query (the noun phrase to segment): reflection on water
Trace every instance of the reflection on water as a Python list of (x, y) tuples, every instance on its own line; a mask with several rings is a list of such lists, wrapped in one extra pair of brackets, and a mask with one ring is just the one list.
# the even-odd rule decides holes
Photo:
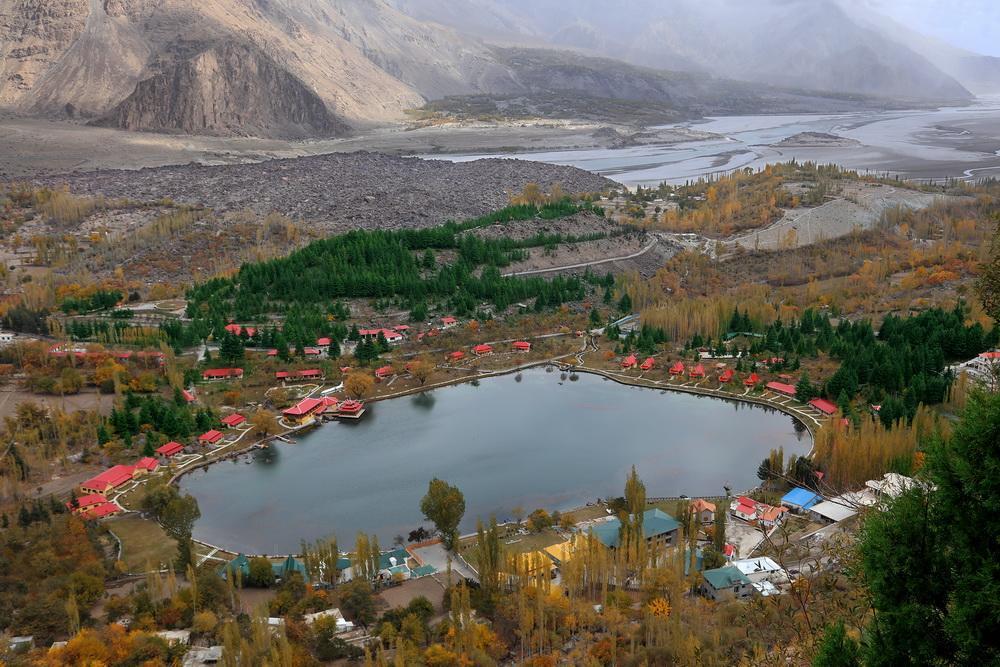
[(419, 503), (431, 478), (439, 477), (459, 486), (466, 496), (467, 511), (462, 530), (473, 530), (477, 517), (508, 517), (514, 506), (565, 510), (604, 497), (621, 495), (627, 471), (635, 464), (652, 496), (717, 494), (724, 483), (741, 491), (757, 485), (756, 466), (773, 448), (783, 447), (787, 456), (809, 453), (809, 436), (783, 413), (708, 397), (627, 387), (585, 374), (570, 384), (539, 369), (525, 372), (513, 382), (504, 377), (484, 380), (478, 388), (468, 384), (425, 392), (408, 398), (373, 403), (364, 418), (353, 424), (330, 423), (295, 438), (296, 444), (274, 443), (271, 449), (258, 452), (254, 465), (213, 465), (207, 472), (182, 477), (181, 486), (198, 498), (202, 515), (195, 528), (195, 536), (210, 543), (252, 553), (294, 552), (302, 539), (311, 540), (334, 533), (347, 542), (361, 529), (387, 541), (422, 524)]

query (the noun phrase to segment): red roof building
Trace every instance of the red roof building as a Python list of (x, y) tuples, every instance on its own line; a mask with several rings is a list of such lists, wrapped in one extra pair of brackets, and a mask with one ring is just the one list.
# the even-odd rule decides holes
[(621, 365), (621, 369), (628, 369), (635, 368), (638, 364), (638, 359), (633, 355), (629, 355), (622, 360)]
[(133, 479), (134, 471), (134, 467), (126, 465), (117, 465), (90, 479), (80, 485), (81, 490), (90, 494), (100, 494), (105, 495), (116, 488), (125, 484)]
[(204, 433), (198, 437), (199, 443), (203, 445), (210, 445), (215, 444), (221, 441), (223, 437), (223, 433), (217, 430), (213, 429)]
[(990, 351), (979, 354), (979, 357), (986, 360), (993, 361), (1000, 361), (1000, 351)]
[(247, 421), (243, 415), (237, 413), (233, 413), (225, 417), (220, 420), (222, 424), (229, 428), (236, 428)]
[(183, 451), (183, 445), (177, 442), (172, 441), (163, 445), (156, 449), (156, 453), (164, 457), (169, 458), (175, 456)]
[(408, 325), (397, 325), (393, 327), (394, 331), (404, 334), (412, 328)]
[(644, 371), (649, 371), (655, 367), (655, 360), (653, 357), (649, 357), (641, 364), (641, 369)]
[(376, 369), (375, 374), (376, 379), (384, 379), (390, 377), (394, 374), (394, 370), (391, 365), (387, 365)]
[(754, 387), (760, 383), (760, 379), (759, 375), (755, 373), (751, 373), (749, 377), (744, 381), (744, 385), (748, 387)]
[(191, 391), (185, 389), (181, 389), (181, 394), (186, 403), (193, 403), (197, 400), (195, 396)]
[(159, 465), (159, 461), (153, 457), (143, 457), (136, 462), (135, 466), (135, 471), (142, 471), (142, 473), (150, 473), (155, 472)]
[(727, 384), (733, 381), (735, 374), (732, 369), (727, 369), (720, 374), (719, 379), (720, 383)]
[(306, 347), (302, 349), (305, 356), (320, 356), (322, 353), (322, 349), (314, 347)]
[(838, 409), (837, 406), (828, 400), (820, 398), (815, 398), (809, 401), (809, 405), (810, 405), (826, 415), (835, 415)]
[(342, 374), (346, 374), (351, 372), (352, 368), (350, 366), (346, 366), (344, 367), (340, 367), (340, 369), (339, 369)]
[(114, 503), (107, 501), (103, 503), (92, 507), (81, 513), (81, 516), (89, 520), (94, 520), (103, 518), (121, 513), (123, 510), (121, 507)]
[(275, 378), (284, 381), (290, 380), (294, 381), (299, 380), (310, 380), (321, 379), (323, 376), (323, 372), (319, 369), (305, 369), (307, 370), (291, 371), (279, 371), (275, 373)]
[(285, 419), (296, 424), (301, 425), (311, 422), (315, 417), (315, 415), (325, 410), (327, 406), (323, 399), (311, 398), (305, 398), (297, 404), (283, 411), (282, 414)]
[(794, 397), (796, 394), (796, 388), (792, 385), (779, 382), (768, 382), (766, 388), (774, 392), (787, 396)]
[(225, 326), (226, 331), (236, 336), (240, 336), (245, 330), (247, 337), (253, 337), (257, 330), (253, 327), (244, 327), (238, 324), (231, 323)]
[(463, 360), (466, 356), (465, 352), (461, 351), (453, 351), (448, 356), (448, 360), (454, 362)]
[(328, 337), (321, 337), (317, 339), (316, 344), (318, 346), (324, 347), (328, 347), (331, 345), (332, 339)]
[(269, 349), (266, 353), (268, 357), (277, 357), (278, 355), (278, 350), (273, 348)]
[(209, 369), (204, 371), (202, 375), (204, 380), (212, 381), (230, 379), (242, 379), (244, 372), (242, 368), (222, 368), (218, 369)]
[(488, 344), (480, 344), (473, 347), (473, 351), (477, 356), (489, 355), (493, 353), (493, 347)]
[(526, 341), (517, 341), (512, 344), (513, 351), (518, 352), (529, 352), (532, 346), (530, 342)]
[(76, 514), (84, 512), (94, 507), (108, 502), (104, 495), (98, 494), (89, 494), (77, 498), (75, 504), (72, 502), (67, 502), (66, 506), (72, 513)]
[(114, 353), (114, 358), (121, 361), (128, 361), (134, 354), (130, 351), (122, 351)]
[(457, 325), (457, 321), (455, 317), (449, 316), (441, 318), (442, 328), (449, 328), (453, 327)]
[(338, 412), (350, 415), (355, 415), (359, 413), (363, 410), (364, 406), (362, 402), (354, 400), (347, 400), (339, 404)]
[(698, 364), (690, 370), (689, 375), (690, 378), (704, 378), (706, 375), (704, 367), (702, 364)]
[(683, 361), (678, 361), (670, 368), (669, 373), (672, 375), (683, 375), (685, 372), (685, 367)]

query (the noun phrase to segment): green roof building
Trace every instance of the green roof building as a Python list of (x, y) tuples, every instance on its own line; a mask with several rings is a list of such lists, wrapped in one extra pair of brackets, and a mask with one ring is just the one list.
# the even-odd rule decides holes
[[(680, 525), (673, 517), (658, 509), (651, 509), (643, 513), (642, 527), (644, 536), (649, 546), (663, 548), (671, 546), (676, 542), (676, 538)], [(608, 548), (616, 549), (620, 546), (621, 536), (621, 521), (615, 518), (608, 521), (599, 523), (591, 528), (592, 535)]]
[(753, 590), (751, 580), (735, 566), (729, 565), (724, 567), (703, 571), (703, 592), (709, 597), (717, 601), (734, 598), (741, 599), (751, 596)]

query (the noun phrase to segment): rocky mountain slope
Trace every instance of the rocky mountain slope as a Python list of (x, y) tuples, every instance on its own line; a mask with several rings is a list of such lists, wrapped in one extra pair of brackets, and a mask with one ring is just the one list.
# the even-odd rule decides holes
[(961, 84), (907, 44), (895, 41), (833, 0), (670, 0), (622, 0), (611, 12), (602, 0), (577, 0), (570, 5), (556, 0), (392, 0), (398, 7), (420, 19), (441, 21), (464, 32), (490, 39), (532, 45), (543, 44), (580, 50), (655, 68), (701, 72), (732, 79), (760, 82), (775, 86), (913, 99), (958, 100), (970, 95)]

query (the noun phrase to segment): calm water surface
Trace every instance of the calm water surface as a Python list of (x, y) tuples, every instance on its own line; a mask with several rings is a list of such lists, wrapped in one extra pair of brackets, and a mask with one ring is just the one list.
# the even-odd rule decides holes
[(512, 507), (567, 509), (622, 492), (627, 471), (635, 464), (651, 496), (720, 494), (725, 483), (737, 490), (755, 486), (757, 465), (773, 447), (784, 447), (786, 455), (808, 453), (812, 441), (801, 425), (787, 415), (760, 407), (697, 396), (628, 387), (584, 374), (576, 382), (539, 369), (516, 376), (506, 376), (374, 404), (359, 424), (327, 424), (297, 439), (297, 445), (279, 444), (267, 458), (260, 456), (252, 463), (224, 462), (182, 478), (181, 487), (197, 497), (203, 515), (194, 528), (196, 539), (248, 553), (285, 553), (297, 551), (301, 538), (312, 540), (332, 534), (351, 545), (358, 530), (377, 534), (384, 545), (421, 524), (419, 503), (431, 478), (437, 476), (459, 486), (466, 496), (467, 510), (463, 530), (474, 529), (476, 517), (508, 518)]

